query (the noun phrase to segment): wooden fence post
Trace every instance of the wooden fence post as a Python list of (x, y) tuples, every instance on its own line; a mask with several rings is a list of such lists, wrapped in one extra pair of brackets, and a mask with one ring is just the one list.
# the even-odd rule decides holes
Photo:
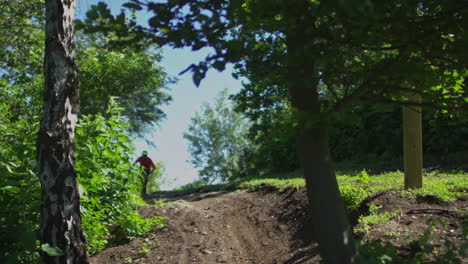
[[(422, 172), (423, 164), (422, 141), (422, 123), (421, 106), (407, 105), (403, 107), (403, 124), (404, 158), (404, 167), (405, 189), (417, 189), (422, 187)], [(412, 94), (408, 96), (409, 102), (420, 102), (422, 97), (418, 94)]]

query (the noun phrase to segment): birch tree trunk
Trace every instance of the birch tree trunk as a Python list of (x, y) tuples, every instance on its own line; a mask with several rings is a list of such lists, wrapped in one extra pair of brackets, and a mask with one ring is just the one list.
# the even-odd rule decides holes
[(336, 264), (359, 263), (359, 253), (339, 189), (329, 150), (328, 134), (326, 114), (321, 112), (318, 90), (318, 75), (313, 60), (304, 49), (304, 43), (310, 38), (298, 26), (297, 32), (287, 37), (287, 47), (289, 60), (288, 71), (289, 83), (288, 87), (291, 103), (298, 117), (299, 124), (296, 130), (296, 141), (298, 153), (303, 167), (308, 199), (312, 216), (312, 233), (308, 235), (319, 243), (319, 251), (325, 263)]
[(77, 84), (78, 79), (75, 58), (74, 28), (73, 24), (75, 5), (75, 0), (46, 0), (46, 29), (44, 66), (45, 74), (45, 89), (43, 115), (38, 136), (37, 151), (42, 194), (41, 199), (42, 203), (41, 208), (40, 239), (42, 245), (47, 244), (56, 249), (55, 254), (43, 252), (43, 263), (89, 263), (86, 244), (81, 225), (79, 194), (77, 186), (77, 175), (74, 168), (75, 160), (74, 136), (79, 108), (79, 98)]

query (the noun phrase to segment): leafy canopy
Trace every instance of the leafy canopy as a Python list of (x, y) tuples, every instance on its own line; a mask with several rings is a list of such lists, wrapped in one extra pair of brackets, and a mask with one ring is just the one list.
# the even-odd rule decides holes
[[(158, 2), (133, 0), (124, 6), (132, 10), (145, 10), (154, 14), (149, 20), (149, 29), (133, 24), (120, 24), (121, 27), (132, 28), (135, 40), (146, 34), (152, 42), (177, 48), (188, 47), (193, 49), (210, 48), (212, 52), (201, 62), (188, 68), (193, 73), (194, 83), (199, 84), (209, 69), (223, 70), (228, 63), (234, 64), (240, 75), (257, 76), (257, 79), (271, 79), (275, 85), (285, 88), (295, 78), (301, 78), (313, 85), (322, 84), (331, 99), (328, 109), (337, 110), (356, 100), (363, 100), (381, 104), (386, 103), (418, 104), (407, 100), (405, 94), (409, 92), (421, 94), (423, 98), (422, 105), (449, 109), (466, 107), (468, 99), (465, 87), (466, 67), (468, 59), (463, 49), (463, 43), (467, 43), (465, 31), (467, 23), (467, 7), (460, 0), (439, 1), (435, 0), (378, 2), (346, 1), (311, 1), (303, 0), (285, 1), (249, 0), (174, 1)], [(119, 23), (102, 4), (99, 8), (101, 17), (88, 17), (87, 27), (111, 30)], [(294, 77), (285, 70), (287, 65), (308, 63), (310, 69), (299, 70)], [(301, 53), (295, 53), (295, 47), (300, 47)]]

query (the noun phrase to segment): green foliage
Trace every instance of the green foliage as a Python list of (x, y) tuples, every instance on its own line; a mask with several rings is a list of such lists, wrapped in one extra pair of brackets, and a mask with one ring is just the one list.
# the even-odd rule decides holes
[(405, 197), (411, 197), (423, 201), (437, 202), (452, 201), (462, 196), (466, 195), (468, 188), (468, 184), (466, 180), (467, 174), (466, 172), (453, 172), (448, 175), (441, 173), (443, 172), (435, 171), (430, 174), (424, 177), (424, 184), (421, 189), (413, 190), (402, 190), (401, 195)]
[(374, 193), (390, 189), (396, 189), (400, 188), (404, 186), (404, 176), (403, 172), (399, 171), (393, 171), (391, 172), (385, 172), (380, 174), (372, 175), (370, 179), (371, 179), (371, 184), (368, 185), (367, 188)]
[(12, 96), (5, 90), (0, 90), (0, 95), (10, 96), (8, 101), (0, 101), (0, 155), (0, 204), (0, 232), (1, 236), (0, 243), (0, 263), (19, 263), (23, 262), (30, 263), (36, 261), (39, 256), (38, 238), (40, 199), (40, 185), (37, 176), (37, 169), (35, 159), (35, 137), (29, 136), (37, 133), (39, 121), (37, 116), (29, 115), (27, 107), (13, 107), (21, 105), (18, 97)]
[(358, 219), (359, 227), (354, 230), (357, 232), (361, 232), (365, 233), (369, 232), (374, 225), (377, 225), (385, 223), (392, 219), (401, 213), (401, 210), (396, 210), (392, 212), (387, 212), (379, 213), (378, 210), (383, 206), (378, 206), (371, 204), (369, 208), (369, 215), (363, 216), (362, 216)]
[[(128, 23), (120, 23), (121, 28), (134, 29), (134, 34), (145, 33), (157, 43), (174, 47), (189, 47), (196, 50), (206, 47), (212, 47), (215, 52), (199, 63), (189, 66), (187, 71), (192, 71), (194, 82), (198, 85), (209, 69), (223, 70), (228, 63), (234, 63), (237, 77), (244, 77), (248, 79), (241, 93), (237, 96), (241, 108), (258, 127), (253, 131), (259, 135), (263, 155), (256, 156), (265, 163), (296, 169), (295, 153), (292, 149), (291, 130), (283, 124), (295, 124), (288, 118), (270, 118), (281, 117), (281, 108), (286, 109), (287, 94), (286, 89), (295, 81), (310, 83), (311, 89), (319, 90), (324, 119), (332, 118), (336, 112), (358, 101), (366, 101), (374, 105), (397, 104), (406, 103), (405, 93), (411, 91), (423, 95), (423, 106), (436, 106), (441, 109), (466, 108), (466, 90), (463, 82), (467, 73), (465, 67), (468, 58), (461, 47), (467, 41), (463, 30), (467, 16), (458, 14), (456, 10), (465, 10), (459, 1), (420, 1), (410, 5), (407, 1), (359, 2), (348, 3), (344, 1), (306, 1), (288, 4), (264, 0), (256, 1), (214, 1), (202, 1), (134, 2), (126, 7), (132, 11), (146, 9), (154, 14), (147, 29)], [(332, 123), (332, 151), (338, 160), (352, 157), (365, 159), (368, 153), (385, 159), (399, 157), (401, 152), (401, 131), (398, 127), (398, 108), (394, 108), (385, 113), (372, 110), (370, 115), (366, 115), (369, 105), (353, 105), (337, 124)], [(103, 4), (88, 16), (86, 26), (109, 33), (124, 13), (114, 18)], [(302, 72), (296, 76), (291, 66), (308, 63), (309, 72)], [(355, 113), (360, 124), (344, 124)], [(279, 157), (287, 161), (283, 163), (269, 162)], [(430, 17), (441, 17), (438, 21), (426, 22)], [(300, 36), (299, 45), (294, 45), (295, 36)], [(103, 21), (111, 22), (107, 28)], [(303, 21), (301, 17), (309, 18)]]
[(140, 135), (146, 132), (165, 117), (165, 113), (161, 110), (161, 106), (169, 103), (172, 99), (167, 93), (166, 85), (172, 81), (158, 64), (162, 58), (158, 50), (152, 49), (137, 50), (130, 47), (126, 47), (119, 49), (110, 49), (104, 46), (107, 40), (116, 39), (114, 35), (103, 36), (98, 34), (90, 35), (79, 34), (77, 45), (77, 63), (80, 75), (80, 93), (81, 103), (80, 110), (82, 115), (101, 114), (107, 118), (106, 112), (110, 98), (115, 96), (119, 106), (123, 108), (122, 113), (126, 118), (130, 125), (127, 129)]
[(40, 0), (18, 0), (14, 1), (6, 0), (0, 0), (0, 68), (4, 71), (8, 72), (8, 79), (13, 77), (18, 80), (24, 79), (28, 79), (30, 74), (36, 74), (41, 71), (41, 65), (43, 45), (43, 37), (44, 33), (42, 31), (44, 15), (44, 3)]
[(122, 229), (123, 236), (130, 235), (134, 236), (141, 235), (148, 231), (154, 222), (141, 218), (135, 210), (135, 204), (143, 203), (140, 196), (141, 186), (140, 173), (130, 162), (134, 149), (131, 145), (131, 139), (126, 133), (128, 125), (120, 114), (122, 110), (112, 97), (106, 113), (110, 118), (106, 119), (99, 115), (93, 116), (83, 116), (77, 128), (77, 148), (76, 152), (77, 160), (76, 166), (81, 192), (81, 204), (83, 208), (82, 217), (83, 227), (88, 243), (88, 250), (92, 254), (104, 248), (108, 244), (109, 227), (117, 221)]
[[(130, 159), (133, 154), (133, 149), (130, 138), (126, 133), (127, 126), (116, 103), (112, 100), (108, 110), (109, 120), (99, 115), (93, 116), (83, 116), (77, 128), (76, 134), (77, 144), (76, 152), (77, 158), (76, 168), (78, 172), (81, 199), (82, 221), (90, 252), (94, 253), (108, 245), (109, 233), (109, 227), (120, 220), (124, 223), (117, 223), (124, 228), (128, 234), (143, 234), (152, 225), (162, 226), (163, 219), (147, 220), (142, 218), (135, 212), (135, 205), (143, 203), (139, 195), (141, 188), (139, 173), (131, 164)], [(37, 117), (29, 113), (27, 107), (19, 108), (12, 108), (13, 100), (20, 100), (20, 97), (12, 97), (9, 102), (0, 102), (0, 164), (0, 202), (4, 205), (0, 206), (0, 232), (3, 236), (0, 240), (0, 263), (37, 263), (41, 248), (38, 242), (39, 216), (40, 208), (40, 187), (35, 160), (35, 138), (28, 135), (35, 135), (38, 129), (39, 121)], [(50, 251), (48, 247), (44, 246), (41, 249)]]
[(205, 181), (201, 180), (195, 180), (197, 181), (180, 186), (175, 189), (177, 191), (184, 192), (188, 191), (189, 192), (205, 192), (218, 191), (227, 186), (231, 184), (207, 184)]
[[(107, 217), (103, 211), (99, 211), (99, 208), (88, 210), (83, 206), (82, 215), (82, 226), (85, 235), (87, 239), (88, 251), (92, 254), (100, 250), (104, 249), (109, 242), (108, 240), (111, 235), (109, 231), (109, 225), (112, 220)], [(108, 222), (101, 222), (105, 219)]]
[[(366, 104), (356, 104), (344, 109), (334, 118), (331, 130), (330, 143), (331, 153), (336, 161), (355, 160), (361, 165), (364, 163), (401, 160), (403, 151), (402, 114), (400, 106), (389, 106), (385, 107)], [(437, 111), (423, 109), (423, 131), (424, 135), (423, 146), (425, 161), (431, 164), (441, 165), (441, 163), (450, 162), (458, 164), (465, 162), (468, 146), (466, 142), (458, 139), (468, 137), (467, 122), (462, 116), (450, 116), (441, 114)]]
[(350, 183), (339, 183), (339, 188), (346, 207), (354, 210), (358, 208), (361, 203), (365, 198), (369, 197), (373, 193), (367, 188), (367, 184), (371, 181), (370, 180), (369, 176), (365, 170), (360, 173), (354, 177), (354, 181)]
[(381, 240), (379, 239), (366, 244), (360, 246), (360, 254), (363, 259), (363, 263), (375, 264), (380, 263), (378, 264), (395, 263), (399, 263), (400, 258), (396, 254), (396, 250), (394, 246), (388, 241)]
[(428, 242), (433, 234), (433, 229), (437, 227), (434, 223), (421, 237), (417, 238), (408, 237), (407, 246), (416, 250), (417, 254), (412, 257), (412, 263), (427, 263), (429, 259), (434, 259), (434, 257), (432, 257), (433, 253), (438, 251), (438, 248), (442, 246), (442, 243), (445, 247), (445, 254), (436, 253), (435, 260), (432, 263), (463, 263), (463, 260), (466, 256), (466, 250), (467, 244), (458, 247), (449, 241), (441, 240), (440, 243), (441, 244)]
[(149, 177), (148, 181), (147, 190), (148, 193), (153, 193), (157, 191), (159, 192), (161, 179), (165, 171), (165, 166), (163, 162), (159, 161), (153, 161), (156, 167), (156, 168), (153, 172)]
[[(363, 200), (378, 192), (391, 189), (399, 189), (403, 187), (404, 177), (401, 171), (386, 172), (374, 175), (369, 175), (365, 169), (360, 172), (352, 173), (338, 174), (338, 179), (339, 187), (347, 208), (352, 209), (356, 209)], [(465, 172), (446, 172), (434, 171), (424, 176), (428, 186), (418, 190), (402, 190), (401, 195), (418, 199), (424, 199), (432, 201), (452, 201), (466, 194), (468, 187), (466, 180), (468, 176)], [(302, 171), (297, 171), (293, 173), (280, 173), (268, 174), (261, 178), (256, 178), (243, 180), (227, 185), (208, 185), (202, 181), (197, 181), (177, 188), (176, 191), (215, 191), (227, 187), (254, 190), (258, 190), (263, 184), (267, 184), (275, 186), (281, 190), (288, 188), (300, 188), (305, 186), (305, 182), (301, 175)], [(375, 217), (377, 222), (379, 218), (393, 217), (396, 212), (370, 217)], [(374, 220), (370, 218), (370, 223)]]
[(432, 233), (429, 228), (422, 236), (415, 238), (410, 238), (406, 246), (416, 253), (414, 256), (404, 256), (398, 255), (398, 249), (392, 243), (387, 240), (378, 239), (361, 245), (360, 248), (360, 252), (363, 263), (375, 264), (380, 263), (395, 263), (410, 264), (435, 263), (459, 264), (464, 263), (463, 259), (467, 257), (465, 256), (466, 246), (456, 247), (451, 241), (441, 241), (445, 248), (445, 253), (437, 253), (438, 248), (442, 245), (434, 245), (429, 242), (429, 238), (431, 237)]
[(160, 200), (155, 200), (153, 204), (153, 205), (157, 207), (166, 205), (167, 204), (171, 203), (170, 201)]
[(276, 187), (280, 190), (284, 190), (289, 188), (293, 188), (297, 189), (305, 186), (305, 182), (303, 178), (278, 179), (270, 179), (266, 178), (264, 179), (255, 179), (246, 181), (239, 184), (240, 189), (241, 188), (246, 189), (253, 191), (258, 190), (265, 184), (272, 185)]
[(130, 213), (120, 215), (117, 220), (118, 220), (119, 226), (117, 230), (118, 234), (126, 238), (141, 236), (147, 235), (151, 230), (154, 225), (158, 228), (162, 228), (166, 225), (165, 222), (168, 219), (165, 217), (155, 217), (154, 219), (144, 218), (139, 215), (137, 211), (130, 211)]
[(62, 256), (64, 254), (62, 250), (60, 248), (53, 246), (50, 245), (46, 243), (46, 244), (41, 245), (41, 249), (50, 256)]
[(210, 186), (204, 181), (200, 180), (197, 180), (190, 183), (180, 186), (175, 189), (177, 191), (181, 191), (193, 189), (198, 189), (206, 186)]
[[(260, 175), (274, 172), (281, 173), (289, 171), (294, 171), (300, 167), (295, 144), (292, 110), (288, 101), (288, 95), (285, 87), (279, 87), (274, 85), (268, 86), (271, 81), (270, 79), (263, 80), (254, 79), (256, 76), (249, 76), (250, 83), (243, 83), (243, 89), (231, 97), (236, 105), (236, 110), (244, 114), (252, 123), (248, 135), (248, 139), (255, 144), (257, 148), (251, 157), (244, 157), (244, 159), (249, 160), (253, 171)], [(263, 85), (267, 86), (263, 90)]]
[(199, 173), (199, 177), (206, 182), (212, 182), (216, 181), (225, 182), (231, 181), (237, 178), (246, 177), (246, 168), (241, 158), (243, 154), (250, 151), (253, 147), (246, 138), (247, 130), (249, 125), (242, 115), (235, 112), (227, 101), (228, 97), (227, 90), (223, 90), (218, 97), (213, 105), (205, 104), (200, 111), (191, 119), (188, 130), (183, 137), (189, 141), (189, 152), (192, 158), (191, 162), (196, 168), (200, 168)]
[[(37, 263), (41, 247), (38, 242), (38, 237), (41, 187), (38, 179), (35, 154), (36, 139), (42, 103), (43, 77), (43, 38), (44, 6), (42, 1), (32, 0), (5, 1), (0, 0), (0, 59), (0, 186), (0, 234), (0, 263)], [(108, 227), (117, 216), (124, 213), (127, 208), (134, 211), (134, 205), (142, 202), (137, 193), (140, 182), (127, 157), (132, 154), (131, 141), (124, 130), (128, 130), (121, 117), (117, 118), (114, 104), (114, 109), (97, 113), (93, 116), (83, 116), (77, 129), (77, 153), (79, 157), (77, 168), (80, 178), (80, 190), (82, 198), (83, 223), (92, 253), (106, 245), (109, 234)], [(166, 76), (162, 69), (154, 63), (160, 59), (159, 53), (137, 52), (126, 50), (119, 53), (115, 52), (106, 57), (102, 51), (100, 58), (110, 66), (114, 62), (119, 67), (129, 64), (127, 70), (140, 67), (138, 72), (151, 74), (132, 83), (137, 84), (146, 83), (148, 90), (135, 97), (141, 96), (145, 100), (127, 104), (139, 109), (142, 104), (149, 110), (148, 104), (158, 105), (169, 101), (169, 96), (162, 91), (167, 80)], [(82, 65), (102, 70), (106, 65), (97, 63), (97, 46), (86, 48), (82, 41), (83, 46), (79, 53)], [(92, 91), (97, 95), (107, 95), (95, 105), (105, 106), (110, 93), (100, 91), (102, 83), (95, 82), (95, 86), (87, 85), (85, 94)], [(164, 114), (158, 110), (150, 118), (156, 117), (160, 119)], [(113, 79), (115, 85), (125, 79)], [(114, 75), (124, 74), (113, 71)], [(149, 118), (138, 124), (143, 125)], [(128, 56), (127, 60), (121, 56)]]
[(139, 250), (138, 252), (143, 254), (145, 255), (151, 251), (150, 249), (145, 246), (142, 246)]

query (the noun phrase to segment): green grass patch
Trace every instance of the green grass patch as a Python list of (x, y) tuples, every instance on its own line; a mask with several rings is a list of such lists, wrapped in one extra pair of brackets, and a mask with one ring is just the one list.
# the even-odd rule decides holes
[[(393, 189), (402, 189), (404, 186), (404, 173), (400, 171), (390, 171), (372, 175), (365, 170), (360, 171), (344, 172), (342, 171), (337, 173), (337, 178), (340, 190), (346, 206), (351, 209), (356, 209), (363, 200), (378, 192)], [(404, 197), (430, 201), (452, 201), (464, 195), (468, 195), (468, 172), (446, 171), (432, 171), (423, 175), (423, 188), (416, 190), (402, 190), (400, 194)], [(262, 184), (268, 184), (276, 187), (281, 190), (289, 188), (300, 188), (305, 187), (305, 182), (301, 171), (295, 171), (289, 173), (264, 175), (264, 177), (225, 184), (208, 185), (202, 181), (198, 181), (180, 187), (173, 191), (203, 192), (218, 191), (227, 188), (234, 189), (247, 189), (253, 191), (259, 190)]]
[(166, 205), (172, 203), (172, 201), (167, 201), (160, 199), (162, 200), (155, 200), (153, 204), (154, 206), (158, 207)]
[(464, 172), (446, 172), (434, 171), (427, 174), (423, 177), (423, 186), (421, 189), (413, 190), (402, 190), (401, 193), (402, 196), (416, 199), (421, 201), (425, 201), (432, 202), (430, 201), (443, 202), (453, 201), (458, 198), (468, 194), (468, 173)]
[[(208, 184), (200, 180), (187, 184), (179, 187), (173, 190), (167, 192), (198, 192), (202, 193), (205, 192), (220, 191), (220, 190), (229, 186), (234, 185), (233, 183), (223, 184)], [(159, 193), (165, 193), (163, 192), (165, 191), (161, 192)]]
[[(380, 174), (374, 175), (370, 175), (364, 170), (359, 173), (349, 174), (338, 174), (337, 178), (340, 185), (344, 184), (348, 184), (363, 183), (363, 180), (367, 180), (365, 183), (366, 190), (367, 189), (373, 193), (385, 190), (391, 189), (395, 189), (400, 188), (404, 186), (404, 176), (403, 172), (399, 171), (384, 172)], [(363, 176), (364, 173), (368, 176)]]
[(305, 186), (305, 182), (303, 178), (282, 179), (266, 178), (264, 179), (256, 179), (243, 182), (238, 185), (239, 188), (243, 189), (247, 189), (253, 191), (258, 190), (262, 184), (267, 184), (272, 185), (276, 187), (281, 190), (283, 190), (289, 188), (295, 188), (297, 189)]
[(396, 210), (392, 212), (386, 212), (380, 213), (377, 211), (383, 207), (381, 206), (371, 204), (369, 208), (369, 210), (370, 214), (366, 216), (362, 216), (358, 219), (359, 225), (360, 226), (354, 230), (357, 232), (367, 233), (373, 226), (385, 223), (394, 218), (401, 213), (401, 210)]

